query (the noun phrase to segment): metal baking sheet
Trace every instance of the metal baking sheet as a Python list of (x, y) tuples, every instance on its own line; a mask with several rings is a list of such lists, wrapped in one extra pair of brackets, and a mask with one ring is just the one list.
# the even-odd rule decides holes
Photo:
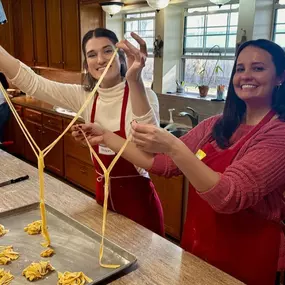
[(51, 237), (52, 245), (56, 253), (54, 256), (47, 258), (41, 258), (40, 253), (45, 249), (39, 244), (44, 241), (42, 235), (29, 235), (23, 230), (27, 224), (40, 219), (39, 203), (35, 203), (27, 206), (0, 213), (0, 224), (4, 225), (6, 229), (9, 229), (9, 233), (0, 238), (0, 245), (12, 245), (15, 251), (19, 252), (20, 256), (18, 260), (14, 261), (7, 265), (0, 265), (0, 267), (11, 271), (15, 278), (12, 283), (15, 285), (31, 284), (22, 274), (23, 269), (33, 262), (38, 262), (41, 260), (49, 260), (53, 267), (55, 267), (55, 271), (47, 275), (45, 279), (42, 279), (36, 282), (37, 284), (50, 285), (57, 284), (57, 271), (62, 272), (68, 271), (73, 272), (81, 271), (94, 281), (88, 284), (96, 284), (120, 272), (129, 267), (136, 262), (136, 257), (110, 241), (105, 239), (104, 257), (103, 262), (109, 264), (117, 264), (122, 265), (116, 269), (106, 269), (99, 266), (98, 259), (101, 236), (92, 230), (46, 204), (48, 229)]

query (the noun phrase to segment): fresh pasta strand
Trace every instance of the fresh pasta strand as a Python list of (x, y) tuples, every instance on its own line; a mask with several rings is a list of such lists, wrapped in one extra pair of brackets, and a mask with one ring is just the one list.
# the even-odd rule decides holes
[(103, 256), (104, 252), (104, 243), (106, 224), (107, 214), (107, 210), (109, 191), (110, 173), (118, 159), (119, 159), (125, 149), (127, 145), (131, 140), (132, 137), (130, 135), (127, 139), (107, 169), (99, 157), (90, 144), (83, 130), (81, 130), (82, 133), (89, 148), (91, 152), (94, 156), (96, 160), (99, 164), (103, 171), (104, 175), (105, 182), (104, 185), (104, 195), (103, 212), (102, 233), (102, 237), (100, 245), (99, 258), (99, 262), (101, 267), (115, 269), (121, 266), (119, 265), (107, 264), (103, 264), (102, 261)]
[(36, 148), (39, 152), (40, 150), (40, 148), (39, 148), (26, 128), (23, 122), (13, 105), (8, 94), (7, 95), (6, 91), (0, 81), (0, 87), (1, 91), (7, 102), (10, 108), (10, 109), (14, 116), (18, 124), (27, 140), (31, 147), (36, 157), (38, 158), (38, 155), (35, 149)]
[(76, 121), (88, 105), (93, 98), (97, 91), (100, 85), (109, 69), (116, 55), (117, 55), (118, 49), (116, 48), (113, 54), (104, 71), (100, 77), (98, 81), (92, 91), (91, 91), (83, 105), (77, 113), (76, 115), (63, 132), (57, 139), (43, 150), (43, 151), (45, 157), (48, 153), (54, 146), (66, 133), (70, 128)]
[[(44, 168), (44, 160), (42, 151), (40, 149), (35, 142), (16, 111), (6, 91), (3, 87), (1, 83), (0, 84), (0, 88), (15, 118), (26, 138), (28, 142), (32, 148), (37, 158), (38, 162), (38, 167), (40, 191), (40, 210), (42, 222), (42, 234), (46, 241), (46, 242), (41, 244), (44, 246), (49, 246), (50, 244), (50, 239), (49, 234), (47, 230), (46, 219), (46, 215), (44, 201), (44, 178), (43, 174)], [(38, 155), (33, 146), (35, 146), (39, 153)]]
[[(40, 205), (40, 209), (42, 224), (42, 234), (46, 241), (46, 242), (41, 244), (47, 248), (51, 243), (49, 235), (47, 228), (46, 215), (44, 193), (44, 158), (49, 152), (56, 144), (66, 133), (79, 117), (90, 102), (96, 93), (99, 86), (103, 80), (111, 65), (116, 55), (117, 55), (118, 49), (116, 48), (111, 58), (104, 71), (100, 77), (95, 87), (90, 93), (82, 106), (76, 115), (60, 136), (53, 142), (43, 150), (41, 150), (32, 137), (16, 110), (11, 101), (9, 96), (4, 88), (0, 81), (0, 88), (14, 116), (17, 122), (26, 138), (38, 160), (39, 185)], [(101, 264), (101, 258), (100, 261)]]

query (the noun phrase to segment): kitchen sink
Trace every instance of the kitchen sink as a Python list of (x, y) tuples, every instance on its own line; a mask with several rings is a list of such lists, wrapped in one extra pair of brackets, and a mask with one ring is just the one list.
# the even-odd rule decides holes
[[(192, 129), (192, 127), (184, 126), (186, 127), (182, 126), (178, 125), (180, 124), (174, 124), (174, 129), (171, 129), (171, 127), (168, 131), (178, 138), (184, 135)], [(170, 124), (167, 122), (161, 122), (160, 125), (161, 128), (165, 128), (165, 127)]]
[(169, 123), (164, 122), (160, 122), (160, 126), (161, 128), (165, 128)]
[(176, 137), (178, 138), (186, 134), (190, 131), (190, 128), (178, 128), (169, 132), (171, 133)]

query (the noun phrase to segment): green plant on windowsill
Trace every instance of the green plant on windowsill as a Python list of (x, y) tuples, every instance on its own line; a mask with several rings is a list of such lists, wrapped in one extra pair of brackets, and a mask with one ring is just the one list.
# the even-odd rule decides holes
[[(205, 97), (208, 95), (209, 87), (212, 81), (215, 74), (217, 75), (221, 70), (223, 73), (223, 69), (218, 64), (220, 60), (221, 56), (220, 48), (218, 45), (214, 45), (208, 52), (205, 63), (203, 64), (201, 69), (198, 72), (198, 74), (200, 78), (200, 83), (196, 85), (199, 90), (200, 97)], [(216, 60), (214, 68), (211, 71), (207, 70), (207, 65), (210, 54), (215, 48), (218, 48), (218, 56)], [(209, 77), (209, 80), (206, 79)], [(210, 75), (210, 76), (207, 75), (211, 74)]]
[(176, 86), (176, 92), (179, 93), (184, 93), (185, 89), (185, 81), (181, 81), (179, 84), (178, 80), (176, 80), (176, 84), (177, 88)]

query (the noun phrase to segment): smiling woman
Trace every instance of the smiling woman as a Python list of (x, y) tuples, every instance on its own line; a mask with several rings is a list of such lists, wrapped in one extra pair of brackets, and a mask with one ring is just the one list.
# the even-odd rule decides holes
[[(256, 40), (244, 43), (239, 49), (232, 73), (225, 108), (223, 114), (205, 120), (179, 139), (165, 130), (152, 125), (133, 122), (132, 127), (133, 142), (126, 147), (123, 157), (134, 164), (147, 169), (154, 174), (169, 177), (184, 174), (190, 183), (187, 214), (181, 244), (183, 248), (249, 285), (275, 285), (276, 272), (285, 270), (285, 239), (282, 222), (285, 218), (285, 203), (283, 194), (285, 187), (285, 113), (285, 53), (281, 47), (267, 40)], [(96, 124), (81, 127), (88, 131), (90, 144), (95, 145), (103, 142), (116, 152), (120, 149), (125, 140)]]
[[(83, 38), (82, 47), (84, 58), (84, 67), (86, 76), (83, 86), (72, 84), (64, 84), (48, 80), (34, 73), (31, 69), (8, 54), (4, 49), (0, 47), (0, 68), (12, 82), (16, 86), (27, 94), (51, 104), (71, 110), (77, 113), (81, 108), (90, 92), (94, 87), (104, 71), (111, 57), (116, 56), (98, 89), (94, 99), (85, 109), (82, 116), (86, 123), (99, 123), (107, 129), (123, 138), (129, 137), (131, 130), (131, 121), (135, 120), (144, 123), (159, 125), (159, 108), (157, 96), (152, 90), (145, 88), (141, 77), (147, 55), (146, 43), (137, 35), (132, 32), (132, 37), (139, 44), (140, 48), (135, 48), (127, 39), (119, 42), (115, 33), (107, 29), (99, 28), (89, 31)], [(117, 212), (137, 222), (160, 235), (164, 235), (164, 228), (162, 208), (157, 194), (146, 170), (120, 158), (111, 173), (110, 193), (108, 203), (109, 209)], [(95, 169), (94, 178), (96, 182), (96, 200), (102, 206), (104, 199), (104, 179), (100, 165), (94, 160)], [(114, 152), (104, 145), (94, 146), (95, 151), (107, 168), (115, 156)], [(118, 54), (114, 55), (114, 49), (119, 48)]]

